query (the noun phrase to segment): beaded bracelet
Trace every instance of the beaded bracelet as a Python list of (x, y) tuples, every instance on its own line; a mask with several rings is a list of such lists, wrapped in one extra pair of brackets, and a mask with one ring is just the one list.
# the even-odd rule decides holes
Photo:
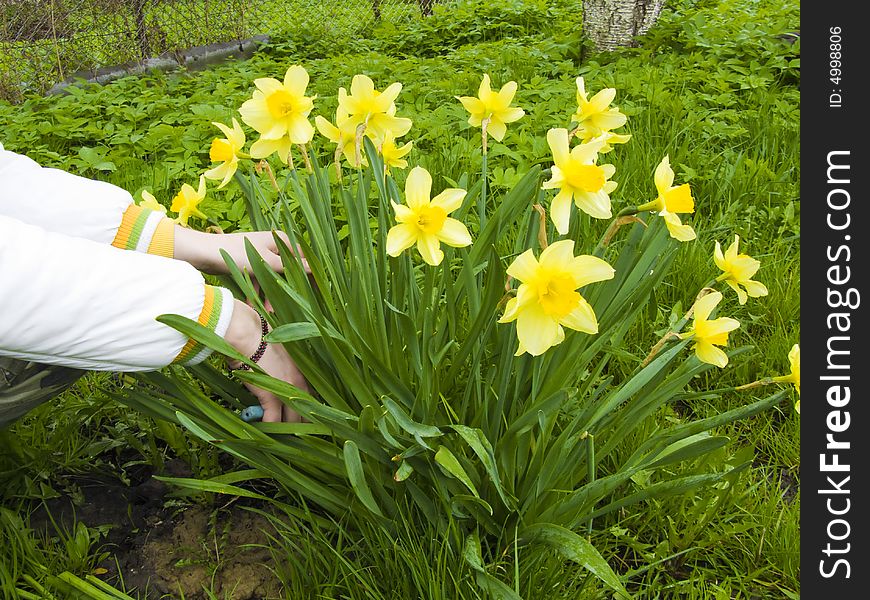
[[(267, 347), (267, 343), (265, 337), (269, 330), (267, 322), (264, 317), (260, 313), (261, 329), (261, 338), (260, 343), (256, 351), (249, 358), (252, 362), (257, 363), (264, 353)], [(243, 363), (235, 370), (251, 370), (251, 367), (247, 364)]]

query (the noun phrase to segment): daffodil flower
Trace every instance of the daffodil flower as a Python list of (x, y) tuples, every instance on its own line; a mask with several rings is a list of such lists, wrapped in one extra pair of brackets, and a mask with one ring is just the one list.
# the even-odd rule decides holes
[(221, 179), (218, 189), (222, 188), (231, 180), (237, 169), (239, 158), (248, 157), (242, 151), (246, 141), (246, 136), (237, 120), (232, 118), (232, 129), (221, 123), (211, 122), (225, 134), (226, 138), (215, 138), (212, 142), (209, 154), (212, 162), (220, 162), (221, 164), (205, 172), (204, 176), (209, 179)]
[(551, 204), (551, 217), (559, 233), (563, 235), (567, 233), (570, 219), (570, 208), (572, 199), (578, 208), (593, 217), (603, 219), (612, 217), (610, 194), (618, 185), (609, 179), (615, 172), (615, 166), (608, 164), (598, 166), (594, 163), (604, 142), (600, 141), (581, 144), (569, 149), (569, 134), (566, 128), (548, 130), (547, 140), (553, 154), (554, 162), (551, 179), (543, 184), (543, 189), (560, 189)]
[(726, 346), (728, 339), (728, 334), (739, 327), (740, 323), (736, 319), (725, 317), (710, 320), (709, 316), (722, 299), (722, 294), (718, 292), (711, 292), (695, 302), (693, 328), (689, 331), (678, 335), (683, 339), (692, 337), (694, 341), (694, 350), (697, 357), (702, 362), (723, 368), (727, 365), (728, 361), (727, 353), (715, 346)]
[(402, 169), (406, 168), (408, 164), (404, 157), (411, 151), (413, 142), (408, 142), (401, 146), (397, 145), (395, 137), (391, 132), (387, 132), (381, 147), (381, 154), (383, 158), (386, 171), (391, 167)]
[[(616, 88), (606, 88), (601, 90), (589, 100), (583, 77), (578, 77), (576, 81), (577, 91), (576, 95), (578, 106), (577, 112), (572, 116), (572, 121), (578, 123), (575, 135), (584, 141), (588, 141), (612, 130), (623, 126), (628, 118), (616, 108), (610, 106), (616, 95)], [(610, 143), (625, 143), (631, 136), (622, 136), (618, 138), (612, 138)], [(606, 152), (610, 150), (609, 144), (602, 152)]]
[(342, 129), (346, 127), (355, 132), (361, 124), (365, 124), (365, 133), (378, 143), (382, 142), (388, 131), (396, 138), (404, 135), (411, 129), (412, 120), (395, 116), (396, 109), (395, 101), (402, 88), (402, 84), (398, 82), (391, 84), (382, 92), (375, 89), (373, 81), (367, 75), (357, 74), (352, 78), (349, 95), (343, 86), (338, 91), (338, 98), (339, 110), (347, 116), (347, 122), (340, 122), (336, 124)]
[(187, 226), (189, 217), (194, 215), (207, 221), (208, 217), (198, 209), (199, 203), (204, 199), (206, 191), (206, 183), (204, 175), (200, 176), (198, 189), (194, 190), (188, 183), (183, 184), (180, 191), (174, 198), (169, 210), (179, 213), (175, 221), (182, 225)]
[(500, 142), (507, 131), (506, 125), (520, 119), (525, 114), (524, 109), (510, 106), (517, 89), (517, 82), (509, 81), (497, 92), (492, 92), (489, 74), (484, 75), (478, 91), (478, 97), (456, 97), (470, 114), (468, 123), (475, 127), (481, 127), (484, 119), (488, 119), (487, 133)]
[(415, 244), (423, 259), (426, 263), (434, 266), (440, 264), (444, 256), (440, 246), (441, 242), (454, 247), (463, 247), (471, 244), (471, 237), (465, 225), (447, 215), (460, 207), (466, 194), (466, 190), (451, 188), (445, 190), (430, 200), (432, 181), (430, 174), (420, 166), (413, 168), (408, 176), (405, 189), (407, 205), (392, 203), (398, 224), (389, 229), (386, 244), (386, 251), (391, 256), (398, 256), (401, 252)]
[[(799, 397), (800, 395), (800, 349), (799, 344), (794, 344), (788, 355), (791, 371), (789, 375), (774, 377), (773, 380), (777, 382), (790, 383), (794, 385)], [(795, 404), (796, 411), (800, 414), (800, 397)]]
[[(344, 121), (340, 117), (341, 112), (337, 113), (337, 122), (342, 123), (341, 127), (336, 126), (325, 118), (319, 115), (315, 117), (315, 124), (319, 132), (325, 137), (333, 143), (337, 145), (336, 154), (338, 160), (339, 154), (343, 154), (350, 165), (354, 167), (358, 166), (356, 155), (356, 132), (354, 127), (348, 126), (348, 122), (345, 115)], [(366, 164), (364, 157), (361, 157), (361, 163)]]
[(723, 272), (716, 280), (723, 281), (737, 292), (739, 304), (744, 305), (749, 297), (759, 297), (768, 295), (768, 290), (764, 284), (751, 279), (760, 267), (760, 261), (745, 254), (738, 254), (739, 236), (735, 235), (734, 241), (723, 254), (720, 243), (716, 241), (713, 259), (715, 263)]
[(265, 158), (276, 152), (286, 165), (292, 144), (306, 144), (313, 138), (314, 128), (308, 120), (308, 116), (312, 110), (314, 97), (305, 97), (305, 91), (309, 82), (308, 72), (301, 66), (295, 65), (289, 67), (282, 82), (272, 78), (258, 78), (253, 82), (257, 88), (253, 93), (252, 98), (244, 102), (239, 109), (243, 121), (259, 133), (261, 137), (251, 146), (250, 153), (253, 158)]
[(654, 181), (659, 195), (655, 200), (637, 207), (638, 211), (650, 210), (655, 211), (663, 218), (671, 236), (681, 242), (691, 241), (696, 238), (696, 234), (690, 225), (681, 223), (678, 213), (694, 213), (694, 201), (688, 183), (673, 187), (674, 173), (669, 164), (669, 157), (666, 155), (657, 167), (654, 176)]
[(591, 334), (598, 333), (597, 319), (592, 307), (577, 290), (589, 284), (613, 278), (615, 271), (608, 263), (601, 259), (590, 255), (573, 256), (573, 240), (560, 240), (548, 246), (537, 260), (531, 248), (519, 255), (507, 269), (507, 274), (521, 282), (516, 296), (507, 302), (505, 311), (498, 323), (517, 321), (517, 333), (519, 344), (516, 356), (526, 353), (537, 356), (563, 341), (565, 336), (564, 327)]
[(142, 200), (139, 204), (139, 206), (155, 211), (160, 212), (165, 214), (167, 211), (166, 207), (158, 202), (152, 194), (146, 190), (142, 190), (141, 194)]

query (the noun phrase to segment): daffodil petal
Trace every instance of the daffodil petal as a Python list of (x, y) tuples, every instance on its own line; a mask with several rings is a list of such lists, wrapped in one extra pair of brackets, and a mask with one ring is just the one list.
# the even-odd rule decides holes
[(532, 250), (529, 249), (524, 252), (515, 258), (511, 265), (507, 268), (506, 273), (510, 276), (522, 282), (525, 282), (534, 279), (539, 264)]
[(371, 78), (363, 74), (357, 74), (352, 79), (350, 90), (351, 96), (358, 98), (371, 98), (374, 94), (374, 84)]
[(418, 231), (411, 226), (400, 223), (390, 228), (387, 235), (386, 248), (387, 254), (394, 257), (397, 256), (406, 249), (413, 245), (417, 240)]
[(660, 195), (664, 195), (669, 190), (672, 185), (674, 177), (674, 173), (669, 164), (669, 157), (667, 154), (656, 168), (654, 176), (654, 183)]
[(500, 120), (504, 123), (511, 123), (517, 121), (525, 115), (525, 111), (521, 108), (517, 107), (510, 107), (500, 112), (499, 116)]
[(577, 307), (559, 320), (560, 324), (574, 330), (590, 334), (594, 334), (598, 333), (598, 327), (597, 318), (592, 307), (585, 299), (581, 297)]
[(507, 128), (505, 124), (499, 120), (495, 119), (492, 119), (487, 126), (487, 130), (488, 134), (498, 141), (502, 141), (507, 130)]
[(599, 282), (612, 279), (615, 274), (615, 269), (604, 260), (594, 256), (588, 255), (580, 255), (573, 259), (571, 263), (571, 273), (575, 281), (575, 285), (578, 289), (595, 282)]
[(728, 363), (728, 358), (726, 353), (712, 344), (704, 341), (699, 341), (695, 344), (694, 348), (696, 355), (700, 361), (722, 368), (724, 368)]
[(459, 208), (462, 204), (463, 200), (467, 194), (466, 190), (458, 188), (449, 188), (442, 191), (430, 201), (433, 206), (438, 206), (444, 210), (448, 214)]
[(301, 65), (293, 65), (286, 71), (283, 83), (285, 88), (292, 94), (300, 96), (303, 96), (309, 82), (309, 76), (306, 70)]
[(435, 235), (424, 235), (417, 237), (417, 247), (424, 261), (429, 265), (436, 266), (443, 260), (444, 255), (440, 248), (440, 243), (438, 239)]
[(553, 155), (554, 162), (557, 166), (561, 166), (568, 161), (570, 157), (569, 148), (569, 138), (567, 129), (561, 128), (555, 128), (549, 130), (547, 134), (547, 141)]
[(698, 300), (696, 302), (694, 306), (694, 317), (695, 321), (703, 321), (707, 320), (714, 309), (722, 299), (722, 293), (715, 291), (705, 295)]
[(751, 297), (760, 297), (768, 295), (769, 292), (767, 287), (762, 283), (757, 281), (751, 280), (746, 281), (742, 282), (746, 288), (747, 293)]
[(442, 228), (436, 233), (436, 237), (442, 242), (453, 247), (464, 247), (470, 245), (472, 241), (470, 234), (466, 226), (461, 222), (456, 219), (448, 217), (443, 224)]
[(727, 268), (721, 246), (718, 240), (715, 243), (714, 254), (713, 256), (714, 262), (719, 269), (720, 269), (726, 272)]
[(611, 102), (615, 99), (616, 93), (616, 88), (606, 88), (601, 90), (592, 97), (585, 108), (589, 113), (599, 113), (607, 110)]
[(532, 356), (539, 356), (559, 341), (559, 322), (548, 315), (538, 305), (531, 305), (521, 312), (517, 319), (517, 335), (522, 345)]
[(748, 297), (746, 292), (736, 283), (732, 280), (729, 279), (724, 282), (737, 293), (738, 299), (738, 303), (743, 306), (746, 302)]
[(508, 323), (516, 320), (519, 314), (518, 307), (519, 303), (518, 298), (515, 297), (508, 300), (505, 306), (505, 311), (501, 318), (497, 321), (500, 323)]
[(550, 216), (559, 234), (564, 236), (568, 232), (570, 220), (572, 197), (573, 195), (571, 191), (563, 189), (553, 198), (550, 208)]
[(406, 200), (407, 204), (411, 209), (416, 210), (430, 203), (432, 179), (429, 173), (424, 168), (417, 166), (410, 171), (405, 184)]
[(318, 131), (329, 140), (334, 143), (338, 143), (341, 139), (341, 133), (339, 129), (322, 116), (318, 115), (315, 118), (315, 124)]
[(596, 114), (592, 119), (595, 126), (603, 131), (607, 131), (621, 127), (627, 122), (627, 116), (615, 109), (610, 110)]
[(289, 139), (292, 143), (303, 144), (310, 142), (314, 134), (314, 128), (308, 120), (301, 115), (295, 115), (289, 120), (287, 131)]
[(272, 128), (273, 120), (261, 92), (255, 92), (253, 98), (245, 101), (238, 110), (242, 118), (243, 122), (258, 132), (262, 132)]
[(611, 203), (608, 195), (603, 189), (596, 192), (587, 192), (580, 190), (575, 191), (574, 196), (575, 203), (579, 209), (595, 218), (604, 219), (612, 218)]
[(469, 96), (458, 97), (457, 98), (468, 112), (474, 115), (482, 115), (485, 110), (485, 106), (478, 98)]
[(682, 224), (678, 216), (674, 214), (662, 212), (661, 215), (664, 219), (668, 230), (671, 236), (679, 241), (684, 242), (690, 241), (696, 239), (696, 233), (689, 224)]

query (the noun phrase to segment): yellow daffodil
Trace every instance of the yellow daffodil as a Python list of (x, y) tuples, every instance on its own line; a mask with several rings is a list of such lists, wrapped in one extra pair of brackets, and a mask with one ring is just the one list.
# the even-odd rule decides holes
[(411, 151), (413, 142), (408, 142), (401, 146), (398, 146), (394, 137), (391, 132), (387, 132), (381, 147), (381, 152), (384, 162), (385, 169), (392, 167), (400, 169), (405, 169), (408, 164), (404, 157)]
[[(337, 122), (342, 123), (342, 127), (338, 127), (323, 117), (319, 115), (315, 117), (315, 124), (319, 132), (337, 146), (336, 156), (338, 160), (338, 154), (343, 154), (350, 165), (354, 167), (358, 166), (356, 158), (356, 133), (355, 128), (349, 126), (345, 116), (343, 121), (337, 112)], [(364, 155), (361, 159), (363, 164), (366, 164)]]
[(547, 139), (555, 160), (551, 179), (543, 184), (544, 189), (558, 188), (559, 192), (552, 201), (550, 213), (557, 230), (562, 235), (567, 234), (570, 217), (570, 208), (572, 199), (578, 208), (593, 217), (603, 219), (612, 217), (610, 194), (618, 185), (609, 179), (615, 172), (615, 166), (608, 164), (598, 166), (594, 163), (604, 142), (599, 141), (581, 144), (569, 149), (569, 135), (566, 128), (548, 130)]
[[(799, 397), (800, 397), (800, 349), (799, 344), (794, 344), (789, 353), (788, 356), (791, 371), (789, 375), (774, 377), (773, 380), (777, 382), (787, 383), (791, 383), (794, 385)], [(800, 415), (800, 398), (799, 398), (795, 405), (796, 410)]]
[[(572, 121), (578, 123), (575, 135), (584, 141), (588, 141), (612, 130), (620, 127), (626, 123), (627, 117), (615, 107), (609, 107), (617, 92), (614, 88), (605, 88), (589, 99), (586, 91), (584, 77), (578, 77), (576, 81), (577, 89), (576, 95), (578, 106), (577, 112), (572, 116)], [(631, 136), (620, 136), (611, 139), (609, 143), (625, 143)], [(609, 145), (602, 152), (610, 151)]]
[(204, 176), (209, 179), (221, 179), (218, 189), (222, 188), (231, 180), (237, 169), (239, 157), (248, 157), (241, 151), (245, 144), (246, 140), (245, 134), (237, 120), (232, 118), (232, 129), (221, 123), (213, 122), (211, 123), (223, 132), (226, 137), (213, 139), (209, 154), (212, 162), (220, 162), (221, 164), (205, 172)]
[(292, 144), (306, 144), (313, 138), (314, 128), (308, 120), (308, 116), (312, 110), (314, 97), (304, 96), (309, 80), (308, 72), (302, 67), (295, 65), (288, 68), (283, 82), (273, 78), (259, 78), (254, 81), (256, 88), (251, 99), (245, 101), (239, 109), (243, 121), (259, 133), (261, 137), (251, 146), (250, 153), (253, 158), (265, 158), (276, 152), (286, 165)]
[(680, 335), (682, 339), (693, 337), (696, 356), (702, 362), (724, 368), (728, 362), (727, 354), (717, 346), (723, 346), (727, 344), (729, 332), (738, 328), (740, 324), (736, 319), (724, 317), (710, 320), (709, 316), (722, 299), (722, 294), (718, 292), (713, 292), (704, 296), (695, 303), (693, 328), (689, 331)]
[(487, 133), (500, 142), (506, 133), (506, 125), (520, 119), (525, 114), (524, 109), (510, 106), (517, 89), (517, 83), (513, 81), (506, 82), (498, 92), (492, 92), (489, 74), (484, 75), (478, 91), (478, 97), (456, 97), (470, 114), (468, 123), (475, 127), (481, 127), (484, 119), (489, 119), (487, 127)]
[(182, 225), (187, 226), (189, 217), (194, 216), (207, 220), (208, 217), (198, 209), (199, 203), (204, 199), (206, 191), (206, 183), (204, 175), (200, 176), (198, 189), (194, 190), (188, 183), (183, 184), (180, 191), (174, 198), (169, 210), (179, 213), (175, 221)]
[(336, 125), (342, 129), (347, 128), (355, 132), (361, 124), (365, 124), (365, 133), (377, 143), (382, 142), (388, 131), (395, 137), (401, 137), (410, 130), (412, 123), (410, 119), (395, 116), (396, 110), (395, 101), (403, 85), (397, 82), (390, 85), (382, 92), (375, 89), (373, 81), (366, 75), (358, 74), (353, 77), (349, 95), (343, 86), (338, 91), (339, 110), (347, 116), (347, 122), (341, 121)]
[(160, 212), (165, 214), (167, 211), (166, 207), (158, 202), (152, 194), (146, 190), (142, 190), (141, 194), (142, 200), (138, 205), (142, 207), (147, 208), (154, 211)]
[(696, 238), (696, 234), (690, 225), (681, 223), (678, 213), (694, 213), (694, 201), (688, 183), (673, 187), (674, 173), (669, 164), (669, 157), (666, 155), (657, 167), (654, 176), (654, 181), (659, 195), (655, 200), (637, 207), (638, 211), (650, 210), (658, 212), (663, 218), (671, 236), (681, 242), (691, 241)]
[(591, 334), (598, 333), (597, 319), (592, 307), (577, 290), (589, 284), (613, 278), (615, 271), (608, 263), (601, 259), (589, 255), (573, 256), (573, 240), (560, 240), (548, 246), (541, 254), (538, 261), (531, 249), (518, 256), (507, 270), (507, 274), (521, 282), (516, 296), (507, 302), (505, 312), (498, 322), (507, 323), (516, 320), (519, 345), (516, 356), (526, 353), (537, 356), (564, 340), (564, 327)]
[(408, 176), (405, 189), (407, 205), (392, 203), (398, 223), (388, 231), (386, 252), (391, 256), (397, 256), (403, 251), (416, 243), (417, 247), (425, 262), (433, 266), (440, 264), (444, 256), (440, 246), (441, 242), (454, 247), (462, 247), (470, 245), (472, 240), (466, 226), (458, 220), (448, 217), (448, 214), (460, 207), (467, 190), (451, 188), (445, 190), (430, 200), (432, 181), (430, 174), (420, 166), (413, 168)]
[(768, 290), (765, 285), (751, 279), (760, 267), (760, 261), (745, 254), (738, 254), (739, 236), (735, 235), (734, 241), (723, 254), (720, 243), (716, 241), (714, 253), (714, 263), (724, 272), (716, 279), (724, 282), (737, 292), (739, 304), (744, 305), (749, 297), (759, 297), (768, 295)]

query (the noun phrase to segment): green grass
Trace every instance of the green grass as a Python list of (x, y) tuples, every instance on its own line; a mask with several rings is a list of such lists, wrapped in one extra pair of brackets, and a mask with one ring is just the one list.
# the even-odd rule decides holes
[[(400, 80), (399, 114), (414, 119), (412, 161), (452, 180), (479, 167), (478, 132), (465, 125), (466, 114), (452, 96), (474, 94), (482, 71), (490, 72), (495, 85), (513, 79), (520, 83), (516, 101), (528, 113), (493, 150), (490, 162), (495, 186), (506, 185), (528, 166), (551, 160), (543, 137), (549, 127), (563, 126), (574, 105), (574, 76), (583, 74), (591, 91), (613, 85), (634, 139), (605, 157), (617, 166), (614, 208), (651, 199), (653, 167), (667, 152), (680, 182), (690, 182), (698, 207), (692, 221), (700, 239), (682, 249), (672, 278), (657, 293), (646, 322), (626, 339), (624, 349), (638, 358), (647, 354), (646, 341), (665, 328), (671, 312), (681, 314), (711, 272), (714, 241), (729, 244), (734, 233), (741, 235), (741, 250), (763, 261), (757, 279), (767, 284), (771, 294), (739, 308), (731, 297), (732, 315), (744, 324), (734, 339), (755, 346), (717, 378), (717, 385), (742, 383), (787, 371), (786, 353), (800, 335), (799, 68), (799, 50), (775, 36), (797, 27), (797, 3), (727, 2), (679, 3), (647, 37), (642, 47), (579, 61), (577, 18), (567, 5), (512, 2), (496, 14), (474, 5), (401, 32), (386, 25), (359, 39), (287, 37), (249, 61), (198, 72), (131, 78), (53, 98), (31, 97), (19, 106), (0, 105), (0, 123), (6, 148), (27, 153), (43, 163), (113, 182), (134, 192), (146, 187), (166, 203), (181, 183), (192, 181), (207, 164), (207, 140), (216, 133), (208, 121), (228, 119), (249, 94), (254, 77), (282, 75), (288, 64), (302, 63), (311, 75), (311, 92), (318, 94), (314, 112), (332, 118), (337, 85), (347, 86), (355, 72), (369, 73), (379, 87)], [(711, 464), (686, 468), (730, 469), (735, 451), (752, 466), (735, 475), (727, 490), (663, 500), (639, 510), (597, 520), (593, 541), (640, 598), (795, 598), (799, 593), (799, 418), (788, 403), (721, 432), (733, 441)], [(352, 517), (341, 528), (325, 530), (295, 522), (274, 543), (277, 572), (287, 584), (287, 597), (388, 598), (397, 589), (411, 597), (475, 598), (480, 594), (464, 561), (430, 536), (386, 538), (376, 528)], [(191, 458), (201, 448), (185, 436), (156, 433), (153, 422), (98, 400), (107, 377), (91, 376), (51, 407), (37, 410), (6, 434), (29, 457), (4, 476), (4, 507), (64, 487), (62, 474), (109, 466), (92, 460), (119, 446), (135, 447), (141, 460), (157, 465), (169, 453)], [(524, 598), (596, 598), (596, 593), (580, 573), (551, 554), (503, 558), (498, 576), (511, 585), (518, 565)], [(683, 402), (660, 419), (713, 415), (750, 400), (732, 395)], [(227, 229), (242, 227), (239, 193), (212, 197), (205, 210)], [(58, 559), (44, 544), (34, 560), (49, 562), (53, 570), (72, 569), (73, 558)], [(102, 154), (113, 166), (100, 168), (81, 148)], [(2, 545), (0, 565), (13, 560)], [(129, 441), (117, 431), (136, 431)], [(695, 388), (710, 388), (705, 378)], [(206, 461), (200, 473), (215, 467)]]

